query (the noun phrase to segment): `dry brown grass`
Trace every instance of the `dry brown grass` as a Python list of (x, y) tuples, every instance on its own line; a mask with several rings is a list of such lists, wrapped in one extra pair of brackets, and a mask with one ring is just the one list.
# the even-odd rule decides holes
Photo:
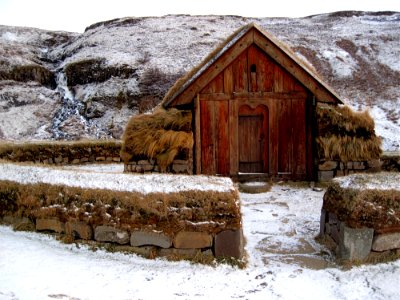
[(335, 213), (339, 220), (345, 222), (349, 226), (355, 228), (367, 227), (379, 231), (383, 232), (391, 228), (400, 228), (400, 191), (396, 190), (382, 190), (370, 189), (358, 190), (350, 188), (342, 188), (338, 183), (334, 182), (328, 188), (324, 196), (323, 208), (329, 212)]
[[(144, 194), (132, 192), (126, 192), (107, 190), (78, 188), (45, 184), (20, 184), (9, 181), (0, 181), (0, 216), (9, 215), (22, 217), (37, 218), (56, 217), (62, 221), (73, 220), (82, 221), (90, 225), (110, 225), (128, 230), (148, 228), (149, 227), (169, 233), (184, 229), (195, 231), (201, 230), (213, 233), (222, 229), (240, 229), (241, 220), (240, 209), (237, 204), (239, 195), (236, 191), (225, 192), (203, 191), (190, 190), (166, 194), (160, 193)], [(200, 222), (202, 226), (196, 226)]]
[(81, 140), (79, 141), (47, 141), (35, 142), (13, 143), (10, 142), (0, 143), (0, 159), (10, 160), (15, 162), (34, 161), (43, 158), (63, 156), (64, 157), (70, 157), (93, 154), (101, 156), (103, 151), (114, 154), (117, 157), (122, 145), (121, 141), (115, 140)]
[(123, 144), (121, 152), (121, 157), (126, 164), (133, 158), (136, 159), (146, 158), (155, 159), (163, 172), (170, 165), (175, 158), (180, 156), (187, 157), (193, 146), (193, 135), (191, 131), (192, 116), (190, 111), (181, 111), (173, 109), (167, 111), (160, 109), (154, 113), (147, 115), (141, 115), (132, 117), (127, 126), (123, 138)]
[(374, 122), (368, 111), (356, 112), (346, 106), (337, 107), (325, 105), (319, 105), (317, 108), (317, 114), (318, 130), (317, 145), (319, 158), (324, 159), (347, 161), (364, 161), (379, 158), (382, 152), (381, 147), (381, 139), (375, 135)]
[(379, 158), (382, 152), (381, 147), (381, 137), (373, 136), (368, 139), (348, 136), (332, 136), (328, 137), (317, 137), (318, 157), (330, 160), (337, 160), (345, 162), (350, 161), (366, 161)]

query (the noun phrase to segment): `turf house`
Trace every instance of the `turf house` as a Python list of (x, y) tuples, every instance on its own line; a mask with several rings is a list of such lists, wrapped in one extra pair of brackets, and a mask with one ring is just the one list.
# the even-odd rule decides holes
[(348, 108), (330, 86), (323, 81), (312, 67), (298, 57), (289, 47), (255, 24), (250, 24), (239, 29), (229, 37), (200, 64), (175, 83), (153, 114), (134, 116), (125, 129), (121, 154), (127, 172), (162, 172), (221, 175), (237, 178), (250, 174), (259, 174), (269, 178), (278, 178), (296, 180), (316, 180), (345, 174), (354, 169), (363, 170), (376, 166), (380, 155), (380, 140), (375, 134), (373, 121), (367, 112), (355, 112)]

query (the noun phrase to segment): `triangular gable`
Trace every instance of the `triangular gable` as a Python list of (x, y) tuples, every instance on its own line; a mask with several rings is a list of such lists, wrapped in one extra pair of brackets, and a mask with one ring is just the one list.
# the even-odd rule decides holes
[(317, 101), (336, 104), (343, 104), (343, 102), (331, 87), (321, 79), (311, 66), (303, 61), (286, 45), (267, 32), (263, 31), (260, 27), (255, 24), (249, 24), (239, 29), (227, 39), (205, 59), (196, 67), (175, 83), (163, 99), (162, 106), (167, 108), (191, 103), (195, 96), (210, 82), (241, 54), (242, 52), (253, 44), (256, 45), (269, 56), (276, 61), (276, 63), (286, 70), (316, 96)]

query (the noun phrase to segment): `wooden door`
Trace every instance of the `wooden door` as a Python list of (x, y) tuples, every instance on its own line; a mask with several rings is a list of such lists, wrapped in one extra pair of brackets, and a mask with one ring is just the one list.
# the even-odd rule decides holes
[(268, 152), (268, 110), (266, 106), (260, 105), (254, 109), (247, 105), (242, 105), (239, 110), (238, 127), (239, 149), (239, 172), (246, 173), (268, 173), (268, 163), (269, 157)]

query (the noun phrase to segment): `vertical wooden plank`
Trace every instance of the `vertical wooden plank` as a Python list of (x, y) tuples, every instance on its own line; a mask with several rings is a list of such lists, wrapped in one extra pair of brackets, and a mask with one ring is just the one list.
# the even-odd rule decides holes
[(239, 167), (238, 146), (238, 100), (233, 100), (233, 99), (229, 101), (229, 139), (230, 147), (229, 145), (230, 159), (230, 175), (237, 175), (239, 171)]
[(307, 171), (306, 163), (307, 163), (307, 151), (306, 144), (307, 146), (306, 127), (306, 99), (292, 99), (292, 112), (293, 142), (293, 175), (298, 179), (305, 179)]
[(200, 101), (201, 115), (201, 164), (202, 174), (215, 174), (215, 120), (214, 101)]
[(317, 168), (317, 166), (314, 166), (314, 159), (316, 156), (316, 144), (315, 139), (317, 130), (316, 117), (316, 105), (314, 105), (312, 95), (309, 95), (306, 101), (306, 121), (307, 143), (307, 180), (316, 180), (317, 174), (313, 167)]
[(274, 84), (273, 91), (276, 92), (282, 92), (284, 91), (283, 82), (284, 77), (283, 70), (277, 65), (275, 65), (274, 68)]
[(294, 91), (295, 82), (295, 78), (291, 75), (285, 70), (282, 69), (283, 79), (283, 92), (290, 92)]
[(224, 75), (222, 71), (220, 74), (216, 76), (213, 80), (204, 87), (200, 93), (203, 94), (222, 93), (224, 90)]
[(278, 129), (279, 123), (278, 125), (279, 116), (278, 111), (279, 113), (279, 101), (275, 99), (270, 99), (268, 102), (269, 114), (270, 118), (269, 119), (269, 132), (270, 136), (269, 141), (269, 151), (270, 155), (269, 162), (269, 169), (271, 174), (276, 176), (278, 172), (278, 150), (279, 133)]
[(216, 124), (216, 170), (217, 174), (229, 175), (230, 158), (229, 151), (229, 121), (228, 123), (229, 115), (229, 108), (228, 101), (214, 101), (216, 117), (215, 126)]
[(252, 45), (248, 49), (248, 66), (247, 70), (249, 75), (248, 78), (249, 92), (257, 92), (258, 90), (257, 85), (258, 65), (258, 52), (256, 47)]
[(199, 93), (195, 99), (195, 107), (194, 105), (195, 113), (194, 112), (195, 120), (195, 161), (196, 168), (195, 170), (195, 174), (201, 174), (201, 122), (201, 118), (200, 100)]
[(228, 94), (232, 94), (234, 90), (233, 73), (233, 67), (231, 63), (224, 71), (224, 84), (223, 82), (224, 88), (224, 93)]
[(258, 56), (257, 77), (257, 83), (258, 91), (261, 92), (272, 92), (273, 90), (274, 66), (274, 62), (267, 56), (259, 50), (258, 51)]
[(279, 101), (279, 122), (278, 128), (279, 132), (278, 151), (278, 173), (289, 174), (292, 172), (292, 159), (293, 147), (292, 130), (291, 99), (283, 99)]
[(247, 65), (247, 49), (241, 53), (236, 59), (233, 63), (234, 88), (234, 92), (247, 92), (248, 90), (248, 86)]

